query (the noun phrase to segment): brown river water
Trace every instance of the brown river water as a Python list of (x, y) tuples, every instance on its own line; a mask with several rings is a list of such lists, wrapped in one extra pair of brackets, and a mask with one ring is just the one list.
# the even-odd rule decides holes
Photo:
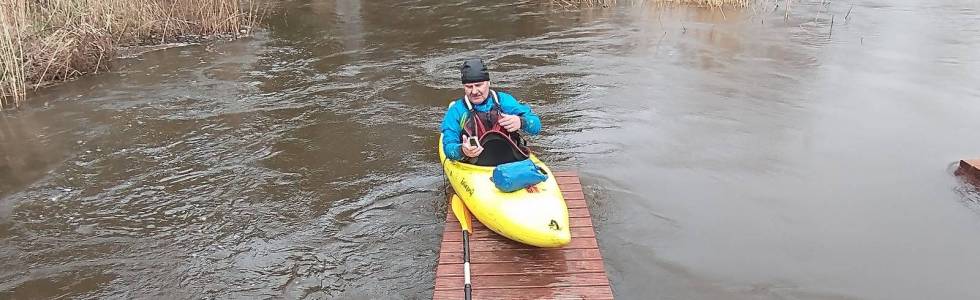
[(494, 85), (529, 103), (543, 117), (543, 134), (530, 139), (539, 155), (555, 169), (580, 171), (614, 293), (620, 299), (980, 299), (980, 193), (952, 175), (954, 161), (980, 157), (980, 4), (970, 0), (802, 2), (770, 13), (646, 7), (625, 3), (612, 7), (570, 11), (539, 0), (495, 5), (484, 1), (288, 1), (269, 12), (268, 29), (251, 39), (166, 49), (119, 62), (112, 73), (94, 75), (36, 92), (25, 109), (0, 115), (0, 299), (67, 298), (272, 298), (413, 299), (430, 297), (445, 213), (444, 182), (436, 151), (438, 125), (449, 101), (462, 93), (456, 68), (464, 57), (482, 56), (490, 63)]

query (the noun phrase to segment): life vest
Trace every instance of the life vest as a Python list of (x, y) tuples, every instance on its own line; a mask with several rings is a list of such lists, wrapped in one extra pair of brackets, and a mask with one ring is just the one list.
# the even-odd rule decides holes
[[(500, 151), (499, 144), (506, 143), (511, 153), (506, 153), (513, 157), (513, 159), (508, 158), (503, 160), (522, 160), (528, 158), (530, 152), (525, 142), (518, 132), (507, 132), (498, 122), (502, 113), (496, 91), (490, 90), (490, 96), (492, 96), (493, 104), (492, 108), (487, 112), (482, 112), (476, 111), (466, 95), (463, 100), (470, 114), (463, 124), (463, 134), (467, 136), (475, 136), (479, 138), (480, 143), (485, 149), (490, 148), (496, 151)], [(484, 160), (484, 154), (491, 154), (498, 157), (503, 153), (488, 153), (484, 152), (477, 160)], [(503, 162), (496, 162), (497, 159), (489, 159), (495, 161), (494, 164)], [(494, 143), (493, 147), (487, 147)], [(468, 141), (464, 140), (461, 142), (465, 143)]]

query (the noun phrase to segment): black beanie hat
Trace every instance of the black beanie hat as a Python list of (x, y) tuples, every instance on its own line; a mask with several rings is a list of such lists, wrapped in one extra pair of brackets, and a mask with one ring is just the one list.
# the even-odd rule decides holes
[(481, 58), (471, 58), (465, 60), (462, 65), (460, 69), (461, 73), (461, 80), (463, 84), (471, 83), (476, 82), (489, 81), (490, 79), (488, 71)]

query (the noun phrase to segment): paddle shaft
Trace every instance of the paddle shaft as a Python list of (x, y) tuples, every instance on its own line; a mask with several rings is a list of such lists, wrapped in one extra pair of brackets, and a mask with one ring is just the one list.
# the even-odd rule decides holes
[(469, 242), (469, 238), (472, 228), (472, 222), (470, 214), (462, 201), (457, 195), (453, 195), (450, 203), (452, 211), (456, 216), (460, 223), (462, 232), (463, 240), (464, 282), (464, 296), (465, 300), (471, 300), (470, 263)]
[(471, 290), (470, 271), (469, 238), (469, 230), (463, 230), (463, 245), (464, 251), (463, 255), (464, 265), (464, 296), (465, 300), (471, 300)]

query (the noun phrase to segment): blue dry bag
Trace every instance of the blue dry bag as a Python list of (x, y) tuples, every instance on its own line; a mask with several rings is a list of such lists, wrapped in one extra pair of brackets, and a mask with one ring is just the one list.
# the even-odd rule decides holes
[(536, 165), (529, 159), (503, 164), (496, 166), (493, 171), (492, 180), (497, 188), (505, 192), (511, 192), (531, 186), (546, 180), (548, 176), (544, 170)]

